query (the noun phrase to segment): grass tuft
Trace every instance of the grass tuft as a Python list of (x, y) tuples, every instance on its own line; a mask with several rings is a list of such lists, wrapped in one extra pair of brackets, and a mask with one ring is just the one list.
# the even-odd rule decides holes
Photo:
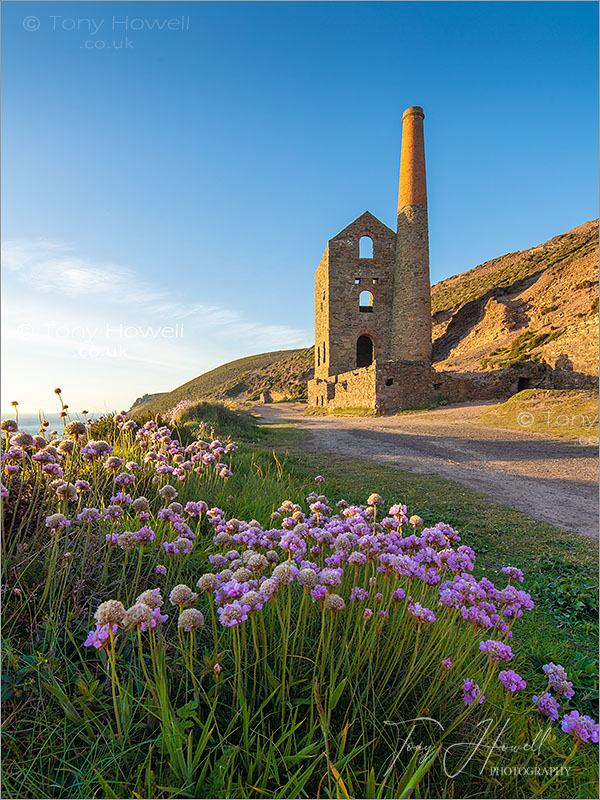
[(517, 393), (505, 402), (486, 409), (479, 417), (479, 422), (487, 426), (541, 433), (560, 438), (591, 440), (598, 439), (598, 392), (587, 390), (556, 390), (528, 389)]

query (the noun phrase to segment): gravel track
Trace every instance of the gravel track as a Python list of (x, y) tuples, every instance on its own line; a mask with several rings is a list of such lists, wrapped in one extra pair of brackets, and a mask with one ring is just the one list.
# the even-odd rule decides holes
[(262, 415), (264, 423), (294, 422), (312, 434), (308, 447), (362, 458), (415, 473), (432, 473), (454, 481), (558, 527), (592, 538), (598, 538), (598, 447), (577, 440), (557, 439), (542, 434), (486, 427), (476, 424), (476, 418), (488, 405), (462, 404), (426, 412), (386, 417), (327, 417), (303, 415), (304, 405), (286, 403), (255, 406), (253, 411)]

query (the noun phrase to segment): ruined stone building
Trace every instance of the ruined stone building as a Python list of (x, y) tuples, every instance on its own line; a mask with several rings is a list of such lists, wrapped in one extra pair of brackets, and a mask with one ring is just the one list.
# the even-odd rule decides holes
[(402, 118), (403, 136), (401, 155), (397, 231), (393, 231), (367, 211), (330, 240), (316, 272), (315, 281), (315, 379), (309, 383), (309, 404), (318, 406), (375, 408), (381, 410), (405, 405), (406, 384), (410, 383), (411, 405), (421, 402), (434, 390), (431, 381), (431, 313), (427, 205), (423, 121), (425, 116), (421, 107), (407, 108)]
[(308, 383), (308, 405), (326, 408), (365, 408), (381, 412), (420, 407), (444, 399), (450, 402), (506, 397), (520, 389), (519, 381), (535, 381), (531, 385), (553, 385), (554, 376), (534, 364), (517, 374), (512, 369), (491, 373), (462, 373), (436, 371), (432, 365), (432, 330), (423, 108), (414, 105), (403, 113), (397, 229), (393, 231), (367, 211), (330, 240), (315, 273), (315, 378)]

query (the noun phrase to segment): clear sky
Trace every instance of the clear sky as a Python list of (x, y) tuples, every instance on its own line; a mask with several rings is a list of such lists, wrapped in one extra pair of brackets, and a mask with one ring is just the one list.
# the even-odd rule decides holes
[(23, 411), (54, 407), (53, 387), (60, 385), (71, 407), (99, 410), (127, 407), (142, 393), (168, 390), (221, 363), (253, 353), (313, 343), (313, 275), (328, 240), (367, 209), (393, 228), (395, 224), (402, 110), (412, 104), (425, 107), (432, 283), (503, 253), (535, 245), (597, 216), (598, 4), (594, 2), (84, 2), (6, 2), (2, 4), (4, 317), (2, 409), (17, 398)]

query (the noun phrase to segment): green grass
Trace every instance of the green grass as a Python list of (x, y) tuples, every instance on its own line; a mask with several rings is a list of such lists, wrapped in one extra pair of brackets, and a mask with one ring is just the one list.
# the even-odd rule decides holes
[(305, 409), (305, 414), (316, 416), (325, 416), (348, 417), (348, 416), (357, 417), (376, 416), (377, 412), (370, 408), (364, 407), (333, 408), (323, 407), (310, 407), (310, 406)]
[(485, 426), (542, 433), (552, 436), (573, 439), (598, 439), (598, 392), (587, 390), (552, 390), (528, 389), (517, 393), (505, 402), (486, 409), (479, 417), (479, 422)]
[(207, 372), (167, 393), (162, 394), (151, 401), (132, 408), (131, 415), (135, 418), (147, 419), (158, 413), (163, 413), (183, 400), (197, 400), (208, 399), (216, 394), (236, 396), (249, 387), (248, 380), (257, 371), (273, 365), (282, 360), (293, 359), (306, 351), (302, 349), (276, 351), (250, 356), (227, 363)]
[(376, 412), (373, 409), (365, 407), (350, 407), (346, 408), (335, 408), (329, 409), (328, 414), (339, 417), (354, 416), (364, 417), (367, 416), (375, 416)]
[(179, 414), (178, 423), (173, 427), (186, 441), (190, 441), (197, 437), (210, 439), (217, 436), (250, 442), (262, 441), (267, 437), (264, 429), (258, 426), (253, 415), (241, 409), (230, 407), (227, 404), (201, 401), (185, 409)]
[(526, 331), (518, 336), (511, 344), (505, 347), (495, 349), (486, 357), (481, 360), (480, 365), (482, 370), (518, 365), (520, 362), (540, 360), (538, 354), (533, 353), (534, 350), (557, 339), (565, 333), (567, 329), (561, 329), (552, 331), (540, 332)]
[(440, 406), (447, 405), (448, 401), (442, 396), (438, 401), (425, 405), (412, 407), (412, 408), (401, 409), (395, 412), (395, 415), (408, 415), (417, 413), (425, 411), (429, 411), (434, 410), (440, 407)]
[[(510, 565), (520, 567), (526, 575), (524, 588), (533, 593), (538, 606), (532, 614), (520, 621), (518, 645), (523, 661), (524, 676), (539, 667), (540, 657), (564, 663), (572, 661), (574, 653), (579, 653), (586, 663), (598, 664), (597, 641), (598, 636), (597, 543), (577, 534), (558, 529), (455, 483), (436, 476), (417, 474), (379, 465), (367, 460), (310, 450), (308, 432), (278, 426), (272, 433), (269, 444), (288, 452), (287, 467), (294, 480), (304, 480), (309, 487), (311, 475), (321, 474), (326, 478), (325, 493), (332, 497), (343, 497), (353, 503), (363, 502), (375, 490), (389, 503), (404, 502), (411, 513), (418, 513), (428, 526), (444, 520), (462, 533), (463, 542), (471, 546), (478, 555), (475, 573), (480, 577), (486, 574), (493, 580), (502, 566)], [(562, 576), (579, 576), (581, 592), (585, 596), (584, 607), (576, 614), (561, 613), (561, 624), (557, 625), (558, 603), (555, 583)], [(588, 692), (588, 675), (580, 679)], [(590, 698), (588, 713), (594, 715), (593, 705)]]
[[(378, 491), (388, 502), (405, 502), (413, 513), (419, 513), (429, 526), (442, 519), (457, 528), (480, 556), (478, 568), (481, 576), (509, 563), (522, 568), (534, 584), (541, 607), (536, 613), (537, 619), (527, 618), (523, 623), (532, 652), (555, 653), (555, 659), (568, 659), (573, 648), (588, 658), (594, 658), (594, 644), (589, 639), (589, 623), (594, 620), (594, 609), (584, 617), (573, 615), (570, 621), (563, 615), (561, 626), (557, 626), (553, 609), (557, 595), (555, 582), (558, 576), (577, 573), (583, 582), (583, 595), (597, 578), (597, 553), (594, 543), (576, 534), (557, 529), (457, 484), (435, 476), (416, 474), (375, 464), (369, 460), (311, 451), (308, 447), (310, 434), (284, 423), (276, 425), (260, 425), (260, 418), (240, 414), (217, 404), (203, 404), (203, 417), (225, 434), (240, 438), (246, 441), (243, 452), (251, 452), (259, 463), (273, 465), (273, 451), (277, 452), (285, 464), (289, 487), (296, 497), (302, 497), (314, 488), (312, 482), (315, 474), (322, 473), (326, 478), (327, 495), (360, 503), (373, 491)], [(597, 429), (544, 425), (548, 412), (554, 420), (562, 414), (572, 420), (582, 415), (598, 420), (598, 394), (590, 391), (574, 392), (563, 390), (524, 390), (505, 403), (487, 410), (480, 418), (487, 426), (500, 409), (510, 409), (510, 417), (500, 426), (521, 429), (515, 421), (518, 413), (530, 410), (541, 419), (527, 430), (574, 436), (597, 435)], [(184, 424), (191, 433), (197, 424), (189, 420)]]
[[(385, 776), (386, 761), (379, 753), (394, 750), (394, 733), (382, 724), (408, 671), (420, 676), (398, 714), (417, 712), (424, 693), (430, 693), (434, 718), (440, 707), (458, 716), (465, 708), (455, 690), (432, 682), (426, 647), (418, 649), (414, 625), (405, 639), (392, 624), (381, 636), (371, 635), (362, 651), (348, 642), (362, 626), (331, 623), (326, 637), (310, 602), (302, 606), (298, 596), (270, 607), (264, 644), (250, 623), (237, 639), (222, 629), (214, 649), (208, 626), (199, 633), (198, 675), (204, 669), (204, 695), (194, 698), (195, 684), (178, 643), (173, 617), (165, 628), (165, 644), (157, 657), (145, 650), (151, 677), (146, 683), (138, 662), (133, 634), (119, 633), (119, 668), (121, 688), (111, 699), (111, 672), (102, 653), (81, 647), (93, 611), (103, 599), (121, 597), (128, 605), (137, 594), (139, 573), (117, 548), (109, 552), (104, 543), (105, 521), (82, 556), (82, 531), (73, 526), (69, 541), (70, 561), (55, 555), (55, 544), (44, 525), (46, 494), (30, 480), (21, 487), (12, 484), (4, 509), (6, 520), (2, 562), (4, 743), (3, 788), (5, 797), (370, 797), (549, 796), (549, 789), (527, 778), (499, 783), (477, 775), (478, 763), (451, 782), (437, 764), (421, 775), (405, 753), (389, 781)], [(233, 476), (225, 482), (212, 474), (193, 475), (177, 486), (179, 502), (202, 499), (225, 510), (225, 519), (255, 520), (268, 529), (273, 510), (286, 498), (305, 507), (307, 495), (317, 489), (334, 502), (341, 498), (360, 505), (375, 491), (388, 503), (403, 502), (429, 526), (442, 520), (452, 525), (477, 554), (475, 576), (501, 581), (500, 568), (509, 563), (525, 570), (525, 584), (538, 606), (515, 625), (515, 669), (527, 680), (529, 693), (541, 686), (540, 666), (550, 660), (565, 664), (577, 690), (575, 707), (596, 717), (598, 609), (596, 550), (589, 540), (554, 528), (444, 479), (379, 466), (370, 461), (311, 451), (307, 433), (290, 425), (261, 425), (257, 419), (214, 404), (204, 404), (183, 415), (178, 431), (184, 442), (215, 425), (217, 435), (235, 434), (242, 442), (233, 456)], [(148, 548), (137, 561), (144, 565), (139, 589), (165, 585), (165, 598), (175, 582), (193, 584), (206, 567), (213, 531), (204, 518), (191, 556), (170, 562), (165, 580), (154, 576), (155, 562), (165, 560), (160, 548)], [(590, 784), (597, 780), (590, 748), (581, 748), (572, 762), (573, 774), (557, 796), (591, 796)], [(163, 505), (141, 448), (132, 444), (119, 452), (140, 462), (135, 491), (149, 498), (154, 512)], [(75, 458), (77, 477), (96, 478), (90, 505), (106, 502), (114, 490), (111, 476)], [(288, 696), (277, 672), (279, 651), (289, 639), (290, 620), (305, 620), (290, 664)], [(369, 684), (371, 670), (383, 669), (400, 651), (406, 654), (389, 676), (386, 692)], [(550, 735), (553, 764), (568, 754), (572, 745), (564, 734)], [(110, 417), (94, 426), (93, 437), (110, 439), (117, 433)], [(324, 647), (319, 680), (311, 683), (312, 654)], [(527, 725), (514, 723), (510, 733), (523, 748), (528, 741)], [(224, 669), (218, 693), (212, 675), (216, 657)], [(453, 642), (442, 639), (433, 655), (436, 662)], [(358, 671), (345, 673), (356, 653), (365, 662)], [(198, 601), (207, 619), (210, 613), (206, 596)], [(529, 713), (518, 698), (518, 719)], [(313, 478), (320, 473), (326, 481), (318, 486)], [(496, 698), (489, 707), (503, 714)], [(167, 600), (164, 610), (177, 617)]]

